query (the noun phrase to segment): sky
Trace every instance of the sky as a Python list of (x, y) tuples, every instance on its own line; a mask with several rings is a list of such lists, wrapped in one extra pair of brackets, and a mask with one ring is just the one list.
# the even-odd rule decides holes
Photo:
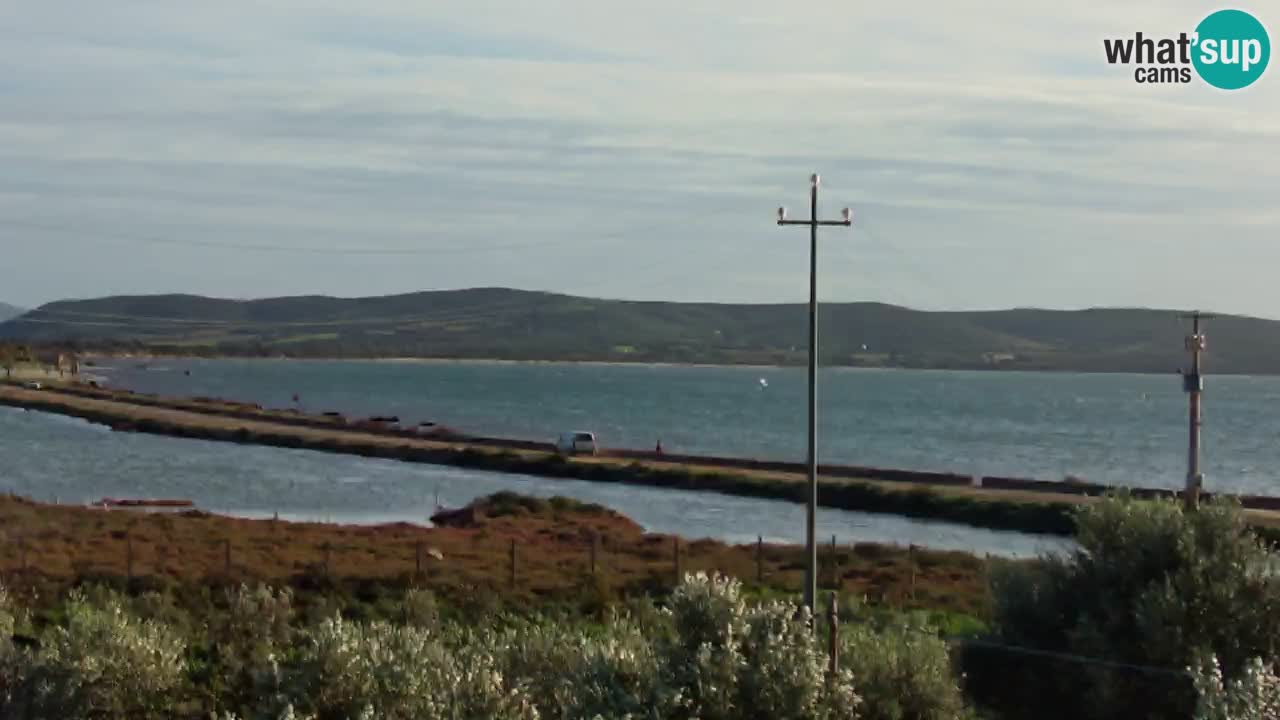
[[(854, 227), (824, 229), (820, 237), (819, 296), (826, 301), (882, 301), (926, 309), (1129, 306), (1210, 309), (1279, 318), (1280, 66), (1245, 91), (1223, 92), (1204, 85), (1138, 85), (1129, 69), (1105, 63), (1102, 39), (1187, 32), (1218, 5), (1188, 1), (937, 0), (930, 2), (616, 0), (224, 0), (202, 3), (161, 0), (0, 0), (0, 300), (29, 307), (64, 298), (173, 291), (239, 298), (305, 294), (349, 296), (497, 285), (619, 298), (739, 302), (802, 302), (808, 297), (808, 232), (774, 224), (777, 206), (806, 217), (810, 173), (821, 173), (820, 214), (834, 218), (846, 204), (855, 210)], [(1276, 41), (1280, 5), (1237, 5), (1267, 22)]]

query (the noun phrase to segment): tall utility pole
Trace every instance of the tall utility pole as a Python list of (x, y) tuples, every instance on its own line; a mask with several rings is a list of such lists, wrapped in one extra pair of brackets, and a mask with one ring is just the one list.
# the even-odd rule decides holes
[(1203, 482), (1200, 459), (1201, 445), (1201, 397), (1204, 387), (1201, 357), (1206, 347), (1205, 338), (1201, 331), (1200, 323), (1202, 319), (1210, 319), (1214, 316), (1197, 311), (1181, 316), (1192, 321), (1192, 334), (1186, 337), (1185, 347), (1191, 354), (1191, 369), (1183, 374), (1184, 391), (1188, 393), (1189, 405), (1188, 465), (1184, 501), (1188, 509), (1193, 509), (1197, 506)]
[(806, 562), (803, 594), (805, 605), (812, 615), (815, 608), (817, 573), (816, 511), (818, 499), (817, 472), (817, 312), (817, 230), (820, 225), (850, 227), (853, 215), (849, 207), (842, 210), (842, 220), (818, 220), (817, 196), (820, 179), (816, 173), (811, 178), (810, 205), (810, 218), (806, 220), (787, 220), (785, 207), (780, 207), (777, 212), (778, 225), (807, 225), (810, 229), (810, 277), (808, 317), (809, 344), (808, 349), (808, 442), (807, 451), (808, 487), (806, 507)]

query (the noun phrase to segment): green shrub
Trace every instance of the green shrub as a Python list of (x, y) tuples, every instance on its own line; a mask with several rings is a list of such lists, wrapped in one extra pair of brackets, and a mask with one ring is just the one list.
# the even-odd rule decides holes
[(520, 689), (507, 687), (492, 654), (482, 644), (465, 642), (447, 645), (441, 637), (425, 629), (377, 622), (356, 624), (334, 616), (312, 630), (291, 660), (279, 667), (276, 695), (265, 700), (267, 715), (292, 707), (314, 715), (319, 720), (343, 720), (364, 717), (417, 719), (460, 718), (531, 719), (538, 715)]
[(684, 712), (673, 717), (746, 720), (774, 718), (857, 718), (860, 701), (853, 688), (853, 680), (847, 669), (828, 679), (824, 655), (810, 629), (808, 612), (788, 601), (768, 602), (749, 608), (741, 594), (741, 585), (737, 580), (700, 574), (686, 576), (671, 596), (670, 609), (674, 631), (673, 640), (660, 650), (669, 685), (678, 688)]
[(438, 627), (440, 620), (440, 608), (435, 596), (430, 590), (411, 588), (405, 594), (399, 605), (399, 611), (400, 621), (405, 625), (424, 628)]
[(21, 653), (13, 641), (13, 635), (18, 626), (16, 611), (6, 590), (0, 586), (0, 709), (12, 706), (14, 688), (21, 682), (21, 672), (26, 663)]
[[(736, 580), (701, 574), (687, 576), (662, 610), (639, 600), (592, 621), (573, 616), (530, 620), (501, 616), (471, 627), (440, 618), (433, 595), (410, 590), (399, 609), (400, 624), (352, 621), (335, 614), (314, 625), (297, 616), (290, 592), (244, 586), (227, 593), (225, 604), (211, 601), (204, 624), (191, 626), (195, 642), (187, 663), (184, 643), (165, 624), (136, 618), (125, 612), (118, 596), (101, 589), (93, 602), (75, 594), (42, 637), (43, 647), (32, 651), (0, 645), (0, 692), (2, 717), (114, 720), (207, 716), (211, 709), (220, 720), (528, 719), (771, 720), (854, 720), (859, 717), (943, 720), (961, 712), (940, 643), (927, 637), (856, 631), (844, 640), (846, 665), (839, 673), (828, 678), (825, 646), (814, 635), (806, 612), (789, 599), (747, 603)], [(0, 592), (0, 643), (7, 641), (17, 615)], [(162, 599), (148, 597), (145, 605), (169, 612)]]
[[(1270, 571), (1274, 558), (1248, 530), (1238, 506), (1218, 500), (1190, 513), (1172, 501), (1140, 501), (1118, 495), (1081, 510), (1077, 519), (1077, 550), (1034, 563), (1005, 565), (993, 578), (996, 641), (1107, 662), (1043, 662), (1033, 658), (1011, 659), (991, 681), (994, 687), (1015, 687), (1044, 704), (1040, 717), (1185, 717), (1195, 696), (1182, 670), (1209, 653), (1220, 659), (1227, 678), (1236, 677), (1254, 657), (1272, 660), (1280, 646), (1280, 593)], [(984, 669), (980, 664), (965, 671), (981, 676)], [(1019, 677), (1009, 677), (1019, 666), (1023, 671)]]
[(865, 720), (954, 720), (966, 715), (962, 693), (954, 677), (947, 644), (927, 628), (905, 624), (894, 624), (879, 630), (866, 626), (854, 626), (841, 634), (841, 661), (854, 677), (854, 688), (864, 701), (862, 715)]
[(226, 592), (226, 610), (214, 616), (208, 626), (209, 651), (206, 664), (199, 678), (218, 706), (228, 710), (245, 711), (253, 706), (259, 693), (272, 684), (273, 662), (290, 647), (295, 637), (293, 624), (295, 617), (292, 593), (287, 589), (277, 590), (261, 585), (254, 587), (242, 585)]
[(82, 718), (169, 718), (186, 691), (185, 643), (163, 624), (130, 616), (117, 598), (109, 598), (96, 608), (77, 593), (67, 603), (64, 624), (50, 628), (42, 635), (39, 649), (27, 655), (20, 682), (1, 716), (75, 720)]
[(1215, 658), (1210, 658), (1194, 667), (1193, 676), (1198, 697), (1194, 720), (1273, 720), (1280, 717), (1280, 679), (1274, 665), (1267, 665), (1260, 659), (1256, 658), (1247, 663), (1236, 679), (1229, 681), (1224, 680), (1220, 665)]

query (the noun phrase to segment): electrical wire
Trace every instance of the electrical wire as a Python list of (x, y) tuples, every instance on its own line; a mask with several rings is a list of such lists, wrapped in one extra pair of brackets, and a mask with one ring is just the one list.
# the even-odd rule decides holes
[[(189, 326), (193, 329), (223, 329), (265, 327), (347, 327), (457, 322), (489, 319), (495, 314), (529, 306), (529, 298), (523, 297), (498, 303), (450, 308), (423, 314), (366, 318), (298, 321), (277, 321), (246, 319), (210, 319), (81, 311), (61, 308), (38, 308), (12, 320), (20, 323), (98, 327), (135, 327), (139, 325), (168, 325)], [(660, 220), (640, 227), (633, 226), (595, 237), (596, 241), (614, 241), (667, 225), (669, 221)], [(634, 274), (670, 264), (669, 259), (664, 257), (639, 267), (616, 263), (607, 264), (608, 269), (624, 269)], [(723, 207), (702, 212), (694, 224), (707, 224), (729, 213), (737, 214), (737, 207)], [(596, 287), (604, 287), (617, 281), (613, 278), (601, 273), (597, 281), (575, 284), (574, 291), (580, 293)], [(697, 267), (647, 283), (646, 287), (661, 285), (700, 271)], [(153, 238), (115, 234), (118, 239), (147, 242)], [(546, 247), (568, 243), (562, 242), (523, 244), (519, 247)], [(262, 246), (273, 250), (306, 251), (311, 249)], [(585, 247), (598, 251), (603, 247), (596, 242)], [(485, 249), (510, 249), (511, 246), (491, 246)], [(429, 254), (434, 250), (420, 249), (414, 253)], [(235, 248), (240, 246), (220, 245), (218, 247)], [(572, 240), (571, 244), (581, 244), (581, 240)]]

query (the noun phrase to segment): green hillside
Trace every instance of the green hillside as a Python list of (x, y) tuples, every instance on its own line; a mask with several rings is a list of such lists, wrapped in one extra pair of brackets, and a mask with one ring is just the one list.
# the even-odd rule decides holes
[(18, 307), (6, 304), (7, 303), (0, 302), (0, 322), (4, 321), (17, 316), (26, 311)]
[[(183, 295), (122, 296), (51, 303), (0, 325), (0, 339), (40, 344), (66, 344), (102, 350), (143, 350), (206, 354), (366, 357), (408, 356), (474, 358), (803, 364), (807, 336), (806, 306), (617, 301), (503, 289), (487, 288), (348, 299), (310, 296), (238, 301)], [(1062, 311), (1028, 309), (973, 312), (928, 312), (875, 303), (828, 303), (820, 308), (822, 363), (845, 365), (957, 368), (1066, 369), (1097, 371), (1173, 372), (1184, 364), (1183, 339), (1186, 330), (1173, 310), (1117, 309)], [(1209, 364), (1213, 372), (1280, 373), (1280, 321), (1225, 315), (1211, 322)]]

